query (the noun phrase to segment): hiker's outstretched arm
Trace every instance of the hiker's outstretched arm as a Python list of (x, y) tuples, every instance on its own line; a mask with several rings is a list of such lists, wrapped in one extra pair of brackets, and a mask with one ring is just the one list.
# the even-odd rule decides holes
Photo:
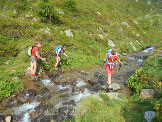
[(123, 64), (120, 59), (120, 54), (117, 59), (120, 64)]
[(65, 53), (63, 54), (67, 57), (69, 56)]
[(41, 57), (38, 52), (36, 52), (36, 56), (42, 60), (45, 60), (45, 58)]
[(104, 61), (106, 61), (108, 56), (110, 55), (108, 54), (106, 54), (106, 58), (105, 56)]

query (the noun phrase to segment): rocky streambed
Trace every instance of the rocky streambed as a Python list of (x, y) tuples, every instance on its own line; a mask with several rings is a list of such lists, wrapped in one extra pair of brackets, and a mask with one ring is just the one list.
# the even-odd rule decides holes
[[(73, 71), (61, 73), (56, 71), (48, 73), (47, 75), (40, 79), (35, 81), (27, 81), (28, 89), (25, 90), (18, 95), (17, 96), (13, 95), (8, 99), (1, 103), (0, 110), (0, 121), (4, 121), (7, 117), (14, 122), (39, 122), (37, 121), (44, 122), (61, 122), (64, 120), (73, 118), (75, 113), (75, 107), (79, 101), (83, 98), (93, 94), (98, 94), (102, 92), (106, 92), (105, 87), (107, 79), (105, 68), (99, 67), (94, 68), (82, 71), (76, 70), (78, 71)], [(126, 87), (127, 81), (129, 77), (133, 74), (136, 69), (142, 65), (143, 60), (148, 53), (154, 50), (155, 47), (150, 47), (143, 51), (128, 55), (123, 53), (122, 55), (126, 55), (128, 57), (128, 61), (123, 62), (123, 66), (119, 71), (116, 67), (115, 75), (112, 78), (113, 85), (114, 91), (108, 91), (112, 93), (117, 92), (122, 93), (129, 97), (133, 94), (133, 91)]]

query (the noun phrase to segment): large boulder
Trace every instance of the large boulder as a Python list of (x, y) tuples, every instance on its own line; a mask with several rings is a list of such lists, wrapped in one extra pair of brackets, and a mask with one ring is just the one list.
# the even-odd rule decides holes
[(140, 93), (141, 98), (144, 99), (153, 98), (153, 96), (155, 93), (154, 89), (142, 89)]
[(144, 114), (144, 118), (148, 121), (146, 122), (151, 122), (152, 120), (156, 115), (157, 114), (153, 111), (146, 111)]
[(121, 90), (121, 86), (117, 83), (112, 83), (110, 86), (111, 89), (112, 87), (114, 91), (119, 90)]

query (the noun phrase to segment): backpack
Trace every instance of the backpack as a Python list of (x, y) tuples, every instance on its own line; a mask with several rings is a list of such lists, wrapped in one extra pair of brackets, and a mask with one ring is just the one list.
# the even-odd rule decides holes
[(57, 48), (56, 46), (55, 52), (57, 53), (60, 48), (62, 48), (62, 46), (58, 46)]
[(26, 50), (26, 55), (30, 57), (32, 53), (32, 50), (34, 46), (29, 46)]

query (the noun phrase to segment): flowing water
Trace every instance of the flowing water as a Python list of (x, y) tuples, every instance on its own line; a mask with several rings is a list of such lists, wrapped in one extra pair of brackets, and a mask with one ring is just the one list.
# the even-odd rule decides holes
[[(13, 120), (16, 122), (48, 122), (52, 121), (61, 122), (64, 120), (73, 118), (74, 117), (75, 111), (75, 107), (77, 104), (81, 99), (93, 94), (99, 94), (100, 92), (104, 92), (104, 89), (100, 86), (105, 86), (106, 84), (107, 78), (105, 70), (106, 69), (101, 67), (97, 67), (84, 71), (78, 71), (66, 72), (57, 76), (55, 74), (58, 72), (54, 72), (34, 83), (34, 81), (32, 85), (36, 84), (35, 89), (36, 91), (32, 90), (30, 94), (30, 92), (25, 94), (25, 95), (29, 96), (34, 94), (34, 98), (32, 95), (31, 98), (33, 99), (25, 103), (21, 103), (19, 97), (16, 97), (11, 100), (8, 101), (7, 105), (0, 107), (0, 111), (2, 115), (6, 116), (8, 115), (12, 115)], [(119, 70), (118, 71), (118, 66), (112, 79), (112, 82), (120, 85), (121, 89), (116, 91), (124, 94), (128, 97), (132, 95), (132, 91), (124, 85), (127, 83), (127, 79), (132, 75), (137, 68), (141, 66), (143, 61), (143, 57), (147, 54), (153, 51), (155, 47), (150, 47), (143, 51), (128, 55), (128, 61), (123, 62), (124, 66)], [(11, 104), (11, 106), (8, 105)], [(31, 93), (34, 92), (33, 94)]]

